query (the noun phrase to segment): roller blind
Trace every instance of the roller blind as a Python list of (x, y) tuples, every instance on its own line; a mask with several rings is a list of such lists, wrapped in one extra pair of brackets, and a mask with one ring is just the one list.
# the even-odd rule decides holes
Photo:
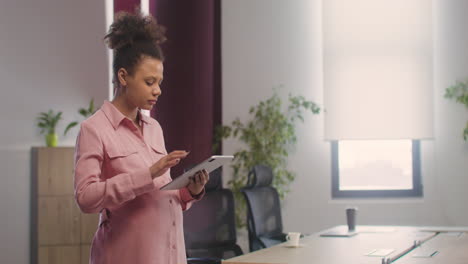
[(330, 140), (357, 139), (425, 139), (433, 137), (433, 110), (432, 19), (431, 0), (325, 0), (323, 4), (323, 55), (325, 119), (325, 139)]

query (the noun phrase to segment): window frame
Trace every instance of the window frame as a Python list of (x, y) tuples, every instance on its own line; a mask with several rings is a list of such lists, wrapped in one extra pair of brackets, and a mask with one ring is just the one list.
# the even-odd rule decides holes
[(420, 140), (412, 140), (412, 167), (413, 189), (397, 190), (340, 190), (339, 187), (340, 180), (339, 175), (339, 141), (334, 139), (331, 143), (332, 191), (332, 198), (392, 198), (417, 197), (423, 197), (423, 188), (421, 172), (420, 145)]

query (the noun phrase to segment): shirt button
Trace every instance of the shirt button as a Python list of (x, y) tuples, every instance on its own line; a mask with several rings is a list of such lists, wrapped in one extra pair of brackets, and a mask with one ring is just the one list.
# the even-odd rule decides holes
[(172, 245), (172, 249), (176, 249), (176, 246), (174, 245)]
[(176, 225), (174, 220), (172, 224), (174, 227)]
[(171, 199), (169, 201), (172, 205), (172, 199)]

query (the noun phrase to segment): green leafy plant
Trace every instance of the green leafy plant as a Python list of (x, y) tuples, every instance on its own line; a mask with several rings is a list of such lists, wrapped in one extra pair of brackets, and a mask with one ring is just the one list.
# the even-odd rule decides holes
[[(78, 113), (86, 119), (88, 117), (95, 113), (96, 110), (94, 104), (94, 99), (92, 99), (89, 104), (88, 108), (80, 108), (78, 111)], [(69, 130), (77, 125), (78, 125), (78, 121), (74, 121), (70, 123), (69, 123), (65, 129), (64, 134), (65, 136)]]
[[(56, 132), (56, 127), (58, 123), (62, 118), (62, 112), (58, 111), (56, 114), (52, 109), (47, 112), (43, 112), (39, 113), (37, 126), (41, 129), (40, 133), (42, 134), (46, 133), (46, 145), (50, 147), (55, 147), (58, 142), (58, 136)], [(80, 108), (78, 112), (85, 118), (89, 117), (91, 115), (96, 111), (94, 105), (94, 100), (92, 99), (89, 104), (88, 108)], [(78, 124), (78, 121), (73, 121), (67, 125), (64, 131), (65, 136), (69, 130)]]
[(43, 112), (39, 113), (38, 122), (37, 126), (41, 129), (40, 133), (42, 134), (46, 134), (46, 142), (47, 146), (52, 147), (56, 146), (57, 144), (57, 135), (55, 130), (56, 128), (57, 123), (62, 119), (62, 112), (58, 112), (56, 113), (52, 110), (47, 111), (49, 112)]
[(56, 113), (52, 110), (47, 111), (49, 112), (41, 112), (39, 115), (38, 120), (39, 120), (38, 124), (37, 124), (40, 129), (41, 127), (41, 132), (39, 133), (43, 134), (47, 131), (47, 134), (54, 134), (57, 123), (62, 119), (62, 112), (58, 112)]
[[(458, 81), (455, 84), (445, 89), (445, 98), (455, 100), (456, 102), (464, 105), (467, 110), (468, 108), (468, 82), (464, 82)], [(466, 142), (468, 139), (468, 120), (467, 123), (464, 129), (463, 133), (463, 137)]]
[(247, 176), (252, 167), (259, 164), (270, 166), (274, 174), (273, 185), (278, 191), (280, 198), (284, 198), (289, 191), (289, 185), (295, 178), (295, 173), (287, 168), (287, 158), (290, 151), (297, 141), (295, 130), (295, 125), (297, 121), (304, 122), (304, 112), (309, 111), (315, 114), (319, 114), (321, 109), (316, 103), (307, 100), (302, 96), (293, 96), (289, 94), (287, 108), (282, 108), (282, 100), (275, 89), (273, 95), (264, 101), (260, 101), (257, 105), (251, 107), (249, 111), (251, 119), (244, 123), (238, 118), (233, 121), (230, 126), (226, 125), (217, 127), (215, 131), (213, 148), (214, 152), (218, 149), (222, 139), (231, 138), (238, 138), (244, 143), (246, 147), (234, 153), (234, 160), (232, 165), (233, 171), (233, 178), (228, 183), (234, 194), (236, 202), (236, 222), (239, 228), (245, 226), (245, 202), (240, 191), (247, 183)]

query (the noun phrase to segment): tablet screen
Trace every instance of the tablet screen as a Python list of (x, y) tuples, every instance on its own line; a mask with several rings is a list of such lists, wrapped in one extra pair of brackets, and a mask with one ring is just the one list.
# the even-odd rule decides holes
[(188, 185), (190, 181), (190, 177), (194, 176), (198, 172), (204, 169), (209, 173), (222, 166), (229, 163), (233, 160), (234, 156), (224, 156), (214, 155), (193, 167), (169, 183), (159, 189), (162, 190), (174, 190), (182, 188)]

